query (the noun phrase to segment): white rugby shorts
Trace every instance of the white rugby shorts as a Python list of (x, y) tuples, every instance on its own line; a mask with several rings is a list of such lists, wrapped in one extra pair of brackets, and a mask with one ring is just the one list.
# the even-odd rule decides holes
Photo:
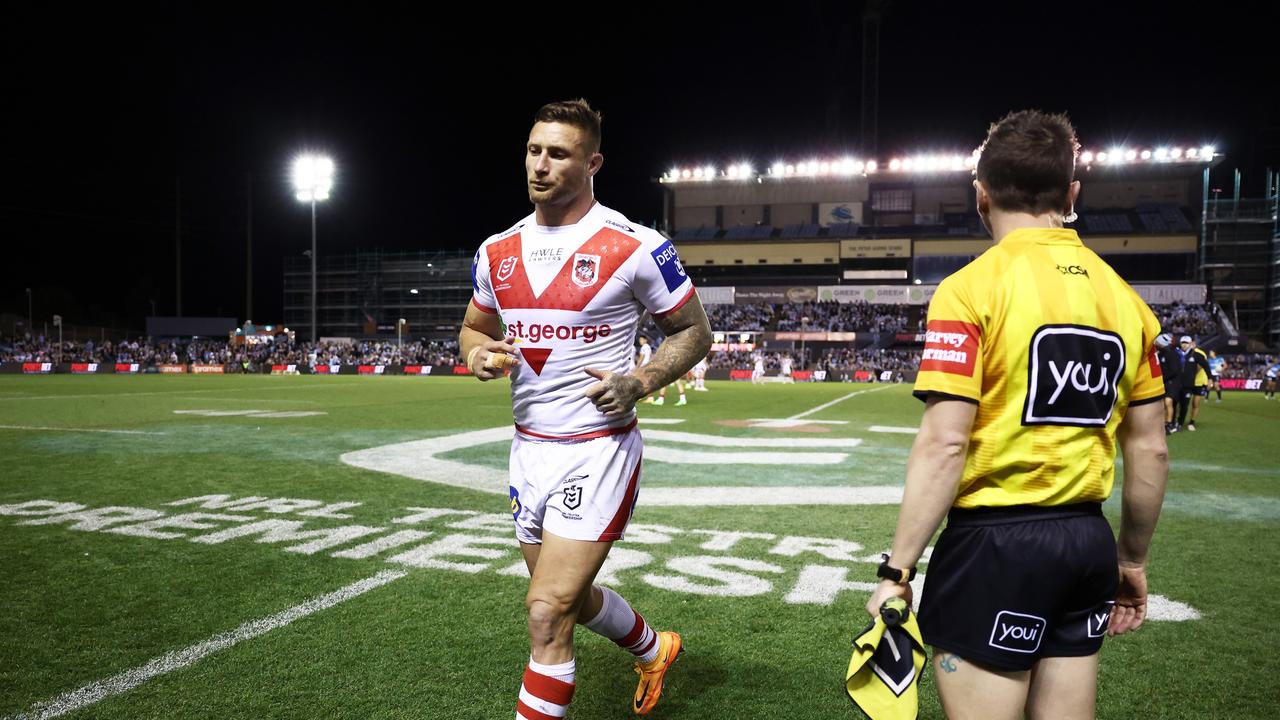
[(633, 512), (637, 497), (643, 443), (638, 429), (633, 426), (627, 432), (590, 439), (569, 441), (537, 439), (517, 432), (510, 451), (510, 497), (517, 538), (522, 544), (541, 544), (543, 530), (564, 538), (586, 541), (615, 541), (621, 539)]

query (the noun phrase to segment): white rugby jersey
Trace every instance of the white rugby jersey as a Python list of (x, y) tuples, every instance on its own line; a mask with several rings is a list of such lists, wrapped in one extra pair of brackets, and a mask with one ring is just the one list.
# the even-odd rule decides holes
[(483, 312), (498, 313), (507, 334), (515, 336), (522, 362), (512, 372), (513, 413), (518, 431), (533, 438), (584, 439), (620, 432), (635, 425), (635, 413), (608, 419), (583, 394), (597, 380), (584, 372), (588, 366), (623, 374), (632, 371), (639, 318), (645, 310), (658, 317), (674, 312), (694, 296), (694, 289), (670, 241), (655, 231), (635, 224), (597, 202), (577, 224), (558, 227), (538, 226), (533, 213), (508, 230), (487, 239), (478, 250), (473, 265), (473, 304)]
[(643, 366), (651, 360), (653, 351), (652, 345), (644, 344), (639, 347), (638, 352), (640, 357), (639, 364)]

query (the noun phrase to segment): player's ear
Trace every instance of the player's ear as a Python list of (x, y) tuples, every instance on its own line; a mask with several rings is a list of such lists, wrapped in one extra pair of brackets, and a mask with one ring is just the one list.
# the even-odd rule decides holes
[(593, 177), (601, 169), (604, 160), (603, 155), (599, 152), (595, 152), (588, 158), (588, 177)]

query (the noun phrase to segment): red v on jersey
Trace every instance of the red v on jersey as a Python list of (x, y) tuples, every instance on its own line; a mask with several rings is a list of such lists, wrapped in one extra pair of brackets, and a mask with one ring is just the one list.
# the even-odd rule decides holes
[(552, 351), (550, 348), (538, 348), (526, 347), (520, 349), (520, 355), (523, 362), (536, 374), (540, 375), (547, 360)]
[(575, 251), (541, 295), (535, 295), (530, 285), (524, 266), (524, 253), (520, 233), (493, 243), (487, 248), (492, 286), (500, 307), (504, 309), (545, 309), (581, 312), (640, 245), (639, 241), (618, 231), (605, 228), (596, 233)]

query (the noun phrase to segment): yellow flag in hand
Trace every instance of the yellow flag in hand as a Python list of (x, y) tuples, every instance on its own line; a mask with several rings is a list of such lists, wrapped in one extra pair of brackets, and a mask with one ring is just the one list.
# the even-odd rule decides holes
[(879, 616), (853, 640), (853, 652), (846, 675), (846, 690), (853, 702), (872, 720), (914, 720), (919, 713), (918, 685), (925, 659), (925, 650), (916, 620), (903, 598), (890, 598), (883, 605)]

